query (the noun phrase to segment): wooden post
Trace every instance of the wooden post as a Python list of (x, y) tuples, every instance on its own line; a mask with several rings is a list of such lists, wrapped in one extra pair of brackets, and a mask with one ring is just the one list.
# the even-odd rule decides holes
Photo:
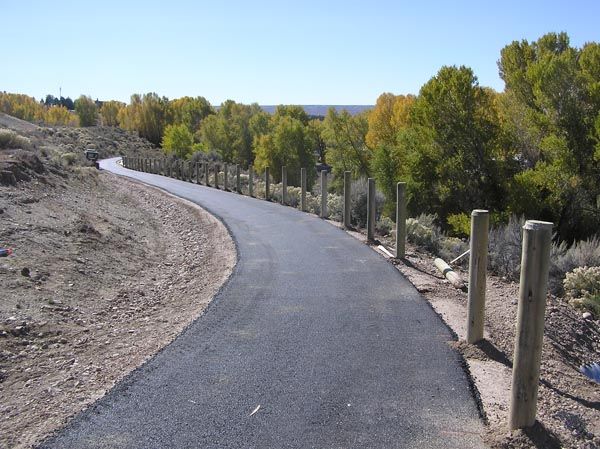
[(228, 179), (228, 165), (226, 164), (223, 165), (224, 175), (224, 190), (227, 191), (229, 190)]
[(397, 187), (396, 221), (396, 235), (395, 258), (397, 259), (404, 258), (405, 254), (406, 232), (406, 221), (407, 217), (405, 193), (406, 187), (406, 182), (398, 182)]
[(214, 187), (217, 189), (219, 189), (219, 166), (218, 164), (214, 164), (214, 180), (215, 178)]
[(343, 211), (342, 222), (345, 228), (349, 228), (351, 225), (351, 212), (350, 208), (351, 200), (351, 171), (344, 171), (344, 198)]
[(236, 164), (236, 191), (239, 195), (240, 194), (242, 193), (241, 184), (241, 169), (239, 164)]
[(514, 354), (509, 425), (510, 429), (530, 427), (535, 423), (543, 336), (550, 254), (553, 224), (548, 222), (528, 220), (523, 227), (523, 237), (520, 284), (515, 347)]
[(305, 212), (307, 208), (306, 206), (306, 202), (307, 180), (307, 175), (306, 168), (301, 168), (301, 210)]
[(195, 164), (195, 172), (196, 184), (199, 185), (200, 185), (200, 164), (201, 163), (197, 162)]
[(321, 218), (328, 218), (327, 199), (328, 195), (327, 188), (327, 170), (321, 170), (321, 180), (320, 178), (321, 184)]
[(249, 167), (249, 177), (248, 182), (249, 182), (248, 186), (249, 192), (249, 196), (252, 197), (254, 196), (254, 176), (253, 167), (251, 164)]
[(265, 170), (265, 200), (269, 201), (270, 197), (270, 191), (269, 193), (270, 186), (269, 171), (269, 167), (266, 167)]
[(375, 237), (375, 216), (376, 212), (375, 197), (375, 182), (374, 178), (368, 178), (368, 185), (367, 208), (367, 241), (374, 241)]
[(281, 203), (282, 205), (286, 205), (287, 193), (287, 169), (286, 165), (281, 167), (282, 173), (281, 171), (282, 181), (282, 194)]
[(205, 184), (206, 186), (210, 186), (209, 173), (209, 169), (210, 169), (208, 160), (207, 162), (204, 162), (204, 178)]
[(473, 210), (471, 216), (470, 250), (469, 267), (468, 302), (467, 335), (467, 343), (472, 344), (483, 339), (485, 307), (485, 297), (488, 251), (488, 240), (489, 214), (487, 210)]

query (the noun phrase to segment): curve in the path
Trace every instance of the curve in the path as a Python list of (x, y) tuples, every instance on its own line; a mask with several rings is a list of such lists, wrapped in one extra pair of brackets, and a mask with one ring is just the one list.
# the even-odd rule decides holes
[(449, 348), (450, 333), (430, 307), (394, 267), (362, 243), (316, 217), (288, 207), (163, 177), (124, 169), (114, 159), (101, 162), (103, 168), (158, 187), (203, 206), (226, 222), (238, 245), (239, 260), (231, 278), (207, 310), (182, 335), (143, 366), (133, 372), (93, 406), (75, 418), (63, 431), (43, 444), (43, 448), (439, 448), (483, 448), (481, 421), (458, 355)]

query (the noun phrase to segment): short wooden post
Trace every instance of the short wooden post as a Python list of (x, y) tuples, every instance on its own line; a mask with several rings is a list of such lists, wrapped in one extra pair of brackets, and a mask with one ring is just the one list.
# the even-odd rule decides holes
[(196, 184), (199, 185), (200, 185), (200, 164), (201, 163), (197, 162), (195, 164), (195, 172)]
[(351, 212), (350, 208), (351, 200), (351, 171), (344, 171), (344, 196), (343, 213), (342, 222), (345, 228), (349, 228), (351, 225)]
[(241, 169), (239, 164), (236, 164), (236, 192), (240, 194), (242, 193), (241, 184)]
[(368, 178), (368, 185), (367, 208), (367, 241), (374, 241), (375, 237), (375, 216), (376, 212), (375, 197), (375, 182), (374, 178)]
[(520, 283), (515, 347), (514, 354), (509, 425), (510, 429), (529, 427), (534, 425), (536, 418), (537, 401), (543, 337), (552, 232), (553, 223), (548, 222), (528, 220), (523, 227), (523, 238)]
[(406, 218), (407, 220), (406, 201), (405, 194), (406, 186), (406, 182), (398, 182), (397, 187), (396, 221), (396, 235), (395, 258), (397, 259), (404, 258), (405, 254), (406, 234)]
[(229, 190), (228, 179), (228, 164), (224, 164), (223, 166), (224, 176), (224, 190), (227, 191)]
[(282, 194), (281, 203), (282, 205), (286, 205), (287, 201), (287, 169), (286, 165), (281, 167), (282, 173), (281, 171), (282, 181)]
[(210, 169), (208, 160), (207, 162), (204, 162), (204, 181), (206, 186), (210, 186), (209, 173), (209, 169)]
[(249, 175), (248, 182), (249, 196), (252, 197), (254, 196), (254, 176), (253, 167), (251, 164), (249, 167)]
[(270, 191), (269, 193), (270, 188), (269, 169), (269, 167), (266, 167), (265, 170), (265, 200), (269, 201), (270, 197)]
[(305, 212), (307, 208), (306, 203), (307, 181), (307, 175), (306, 168), (301, 168), (301, 210)]
[(217, 189), (219, 189), (219, 168), (220, 168), (218, 164), (214, 164), (214, 180), (215, 178), (214, 187)]
[(487, 210), (473, 210), (471, 216), (470, 250), (469, 265), (468, 302), (467, 335), (467, 343), (472, 344), (483, 339), (484, 327), (485, 303), (485, 297), (488, 253), (488, 240), (489, 214)]
[(328, 190), (327, 183), (327, 171), (323, 169), (320, 173), (321, 175), (320, 181), (321, 191), (321, 218), (327, 218), (328, 216), (327, 199), (328, 195), (327, 188)]

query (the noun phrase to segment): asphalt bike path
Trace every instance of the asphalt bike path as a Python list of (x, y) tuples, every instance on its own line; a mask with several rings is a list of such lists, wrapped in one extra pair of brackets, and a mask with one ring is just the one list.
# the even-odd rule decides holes
[(446, 344), (453, 336), (417, 291), (388, 261), (343, 231), (313, 215), (273, 203), (161, 176), (125, 169), (112, 159), (101, 161), (101, 168), (142, 181), (200, 205), (224, 221), (237, 244), (238, 262), (231, 277), (201, 317), (188, 327), (176, 340), (114, 387), (107, 395), (73, 419), (67, 427), (42, 444), (41, 448), (303, 448), (326, 449), (372, 448), (482, 448), (483, 426), (459, 356)]

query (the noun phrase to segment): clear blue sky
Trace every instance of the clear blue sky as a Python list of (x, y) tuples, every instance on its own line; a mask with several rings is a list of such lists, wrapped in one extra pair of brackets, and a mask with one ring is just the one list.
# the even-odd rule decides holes
[(504, 85), (498, 76), (497, 63), (501, 49), (513, 40), (534, 40), (549, 31), (567, 31), (573, 45), (580, 46), (589, 41), (600, 41), (600, 0), (542, 1), (513, 0), (493, 1), (400, 1), (306, 0), (293, 2), (279, 1), (153, 1), (60, 1), (0, 0), (0, 91), (24, 93), (39, 98), (49, 93), (58, 96), (60, 86), (64, 96), (76, 97), (83, 93), (102, 100), (115, 99), (127, 101), (132, 93), (154, 92), (172, 98), (201, 95), (215, 105), (229, 98), (243, 103), (278, 104), (373, 104), (380, 93), (413, 94), (444, 65), (466, 65), (473, 68), (481, 84), (502, 90)]

